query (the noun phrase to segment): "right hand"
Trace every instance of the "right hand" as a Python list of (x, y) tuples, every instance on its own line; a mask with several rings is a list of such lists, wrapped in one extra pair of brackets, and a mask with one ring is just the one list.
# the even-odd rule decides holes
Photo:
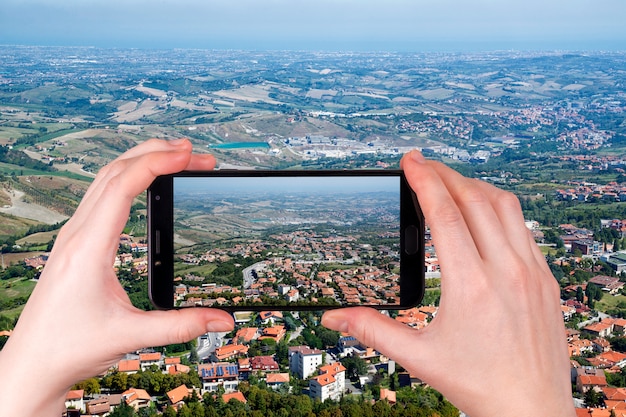
[(440, 307), (436, 316), (428, 326), (417, 331), (371, 309), (361, 307), (327, 311), (321, 322), (329, 328), (348, 333), (366, 345), (395, 360), (410, 372), (439, 391), (454, 404), (472, 417), (485, 416), (574, 416), (570, 379), (570, 367), (560, 304), (559, 287), (534, 240), (525, 226), (519, 203), (514, 195), (480, 181), (466, 178), (440, 163), (425, 160), (419, 152), (415, 151), (403, 157), (401, 165), (411, 186), (418, 198), (430, 229), (440, 262), (442, 275)]

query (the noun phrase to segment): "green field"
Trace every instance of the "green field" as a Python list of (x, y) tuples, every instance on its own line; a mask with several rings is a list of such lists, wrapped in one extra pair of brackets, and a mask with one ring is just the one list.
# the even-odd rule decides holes
[[(17, 278), (4, 281), (0, 281), (0, 305), (3, 305), (8, 302), (17, 298), (28, 298), (36, 285), (36, 282), (31, 280), (25, 280), (22, 278)], [(12, 318), (17, 318), (24, 308), (24, 304), (13, 308), (0, 311), (0, 314)]]
[(617, 308), (620, 303), (626, 303), (626, 296), (622, 295), (618, 295), (612, 296), (614, 295), (605, 294), (600, 301), (596, 302), (595, 309), (601, 311), (605, 311)]

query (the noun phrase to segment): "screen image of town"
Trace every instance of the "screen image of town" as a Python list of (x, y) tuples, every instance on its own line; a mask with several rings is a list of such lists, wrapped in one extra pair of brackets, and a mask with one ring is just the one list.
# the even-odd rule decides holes
[(350, 305), (398, 305), (400, 301), (399, 275), (400, 231), (400, 178), (396, 176), (291, 176), (283, 177), (175, 177), (174, 185), (174, 307), (205, 306), (240, 307), (261, 305), (303, 307)]

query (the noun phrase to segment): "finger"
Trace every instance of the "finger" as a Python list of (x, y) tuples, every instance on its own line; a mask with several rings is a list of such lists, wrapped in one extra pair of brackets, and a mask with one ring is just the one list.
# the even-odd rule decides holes
[(234, 327), (234, 322), (230, 314), (222, 310), (206, 308), (190, 308), (181, 310), (159, 311), (151, 311), (147, 312), (135, 310), (136, 317), (127, 321), (128, 325), (124, 330), (128, 335), (123, 339), (131, 342), (133, 346), (124, 346), (125, 351), (132, 351), (148, 346), (163, 346), (172, 344), (185, 343), (208, 332), (225, 332), (232, 331)]
[[(489, 196), (485, 191), (480, 181), (464, 177), (457, 172), (442, 164), (433, 162), (433, 169), (438, 173), (460, 211), (472, 237), (474, 243), (482, 259), (486, 261), (497, 261), (503, 258), (503, 251), (512, 252), (511, 243), (496, 211)], [(498, 198), (503, 198), (502, 193), (498, 193)], [(527, 241), (526, 235), (523, 241)]]
[(514, 194), (502, 190), (490, 184), (478, 180), (475, 184), (483, 190), (483, 194), (487, 196), (495, 212), (504, 231), (503, 237), (506, 237), (518, 253), (525, 258), (530, 256), (534, 256), (533, 252), (536, 245), (529, 230), (526, 225), (523, 213), (518, 199)]
[[(183, 145), (176, 149), (157, 152), (150, 152), (134, 158), (122, 158), (111, 163), (102, 174), (101, 179), (98, 183), (92, 184), (92, 191), (88, 198), (84, 198), (72, 219), (67, 226), (75, 233), (83, 234), (97, 242), (84, 242), (88, 243), (111, 243), (126, 223), (129, 210), (133, 200), (139, 193), (146, 189), (156, 176), (183, 170), (191, 161), (190, 146)], [(89, 228), (82, 228), (87, 223), (91, 224)]]
[[(478, 266), (477, 262), (481, 262), (478, 250), (474, 244), (472, 235), (460, 210), (439, 173), (434, 169), (433, 162), (425, 160), (420, 152), (414, 151), (404, 156), (401, 162), (401, 166), (411, 187), (415, 192), (426, 221), (429, 225), (435, 246), (447, 249), (438, 254), (442, 270), (447, 270), (450, 277), (463, 277), (467, 269)], [(458, 261), (463, 258), (463, 262)]]
[(411, 363), (401, 363), (405, 367), (421, 363), (423, 359), (428, 357), (427, 346), (419, 346), (420, 332), (386, 316), (374, 309), (362, 307), (327, 310), (322, 317), (322, 325), (330, 329), (346, 333), (352, 336), (365, 345), (372, 348), (397, 361), (401, 359), (411, 358)]
[(92, 201), (91, 194), (98, 194), (100, 189), (101, 184), (106, 182), (109, 178), (109, 176), (116, 173), (115, 167), (123, 166), (123, 161), (143, 156), (155, 152), (160, 152), (175, 151), (181, 149), (188, 149), (188, 152), (191, 152), (191, 143), (184, 139), (169, 141), (154, 139), (150, 139), (128, 150), (100, 170), (96, 178), (83, 197), (83, 201)]

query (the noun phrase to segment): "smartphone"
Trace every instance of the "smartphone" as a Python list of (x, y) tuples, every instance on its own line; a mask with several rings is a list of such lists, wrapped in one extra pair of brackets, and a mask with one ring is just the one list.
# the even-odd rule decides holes
[(149, 297), (158, 309), (167, 309), (200, 306), (215, 307), (231, 311), (293, 310), (318, 310), (359, 305), (383, 309), (406, 309), (419, 304), (424, 293), (424, 219), (417, 200), (401, 170), (320, 170), (316, 171), (270, 170), (219, 170), (206, 172), (185, 172), (157, 177), (148, 190)]

